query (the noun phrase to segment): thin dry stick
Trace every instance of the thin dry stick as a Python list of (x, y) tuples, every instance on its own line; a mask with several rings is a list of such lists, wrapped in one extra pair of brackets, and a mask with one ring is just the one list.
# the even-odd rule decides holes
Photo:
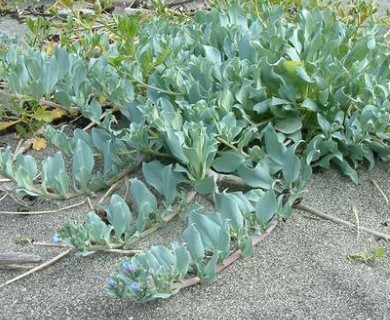
[(95, 209), (90, 198), (88, 196), (87, 198), (88, 206), (90, 210), (95, 210)]
[(379, 192), (385, 200), (387, 205), (388, 203), (389, 205), (389, 200), (385, 193), (384, 192), (380, 187), (377, 182), (373, 179), (370, 180), (370, 181)]
[(104, 202), (104, 201), (114, 190), (122, 180), (123, 178), (120, 180), (119, 180), (112, 185), (111, 186), (98, 202), (98, 204), (100, 204)]
[(12, 198), (15, 202), (24, 207), (28, 207), (32, 204), (29, 204), (21, 199), (20, 199), (16, 196), (11, 193), (8, 193), (8, 196)]
[[(143, 251), (144, 250), (134, 250), (136, 249), (128, 250), (114, 248), (108, 249), (104, 247), (100, 246), (91, 246), (90, 248), (92, 251), (114, 253), (126, 255), (134, 255)], [(33, 246), (34, 245), (49, 247), (57, 247), (72, 248), (67, 245), (63, 244), (57, 244), (46, 242), (33, 242)]]
[(107, 185), (111, 185), (115, 183), (130, 174), (137, 170), (142, 163), (146, 158), (147, 157), (142, 157), (142, 158), (138, 160), (136, 164), (132, 166), (130, 166), (126, 169), (121, 172), (115, 177), (107, 181)]
[(184, 6), (190, 4), (191, 4), (195, 1), (191, 0), (184, 0), (180, 1), (176, 2), (176, 1), (171, 3), (167, 3), (164, 5), (168, 8), (175, 8), (179, 6)]
[(73, 249), (68, 249), (53, 258), (38, 266), (22, 274), (7, 281), (1, 285), (0, 284), (0, 289), (4, 287), (9, 284), (13, 283), (28, 276), (29, 275), (45, 268), (53, 264), (70, 253)]
[(33, 139), (29, 139), (22, 142), (22, 141), (23, 140), (19, 141), (23, 143), (19, 143), (14, 153), (15, 155), (22, 154), (26, 152), (31, 149), (31, 148), (33, 144)]
[(360, 234), (360, 223), (358, 213), (356, 208), (354, 206), (352, 209), (355, 215), (357, 228), (357, 240), (359, 240)]
[(371, 229), (361, 226), (356, 226), (356, 225), (352, 223), (336, 217), (325, 213), (319, 210), (313, 208), (300, 203), (299, 204), (295, 204), (293, 207), (297, 209), (303, 210), (331, 221), (351, 227), (361, 229), (359, 230), (364, 231), (384, 240), (389, 241), (390, 239), (390, 235), (387, 235)]
[(12, 264), (10, 265), (1, 265), (0, 268), (3, 269), (30, 269), (34, 267), (35, 266), (29, 265), (24, 265)]
[[(39, 99), (39, 104), (47, 106), (51, 108), (56, 108), (64, 110), (68, 112), (79, 113), (80, 111), (78, 107), (65, 107), (59, 104), (53, 102), (44, 98)], [(31, 97), (23, 95), (15, 94), (10, 93), (4, 90), (0, 89), (0, 93), (8, 98), (13, 99), (14, 99), (30, 101), (33, 99)]]
[(0, 265), (20, 264), (27, 263), (36, 263), (41, 261), (41, 259), (39, 256), (21, 252), (7, 252), (3, 253), (0, 253)]
[[(31, 206), (30, 205), (30, 204), (24, 201), (11, 193), (11, 192), (15, 190), (13, 188), (1, 187), (0, 186), (0, 191), (2, 191), (6, 193), (4, 197), (5, 198), (7, 196), (11, 197), (15, 202), (25, 207)], [(4, 199), (3, 198), (0, 200), (0, 201)]]
[[(90, 122), (87, 126), (83, 128), (83, 131), (87, 131), (91, 128), (97, 124), (94, 122)], [(103, 120), (109, 113), (108, 111), (106, 111), (100, 116), (99, 120)], [(110, 112), (112, 112), (114, 108), (112, 108), (111, 107)]]
[(217, 137), (216, 139), (223, 144), (229, 147), (233, 150), (241, 154), (246, 157), (249, 157), (249, 154), (246, 153), (242, 150), (241, 150), (229, 142), (220, 137)]
[(39, 104), (47, 106), (51, 108), (55, 108), (63, 110), (67, 112), (78, 113), (80, 112), (80, 109), (77, 107), (65, 107), (59, 104), (53, 102), (49, 100), (47, 100), (43, 98), (42, 97), (39, 101)]
[(129, 188), (129, 180), (127, 179), (125, 179), (125, 192), (123, 198), (125, 200), (125, 202), (128, 196), (129, 190), (128, 192)]
[(49, 247), (60, 247), (69, 248), (69, 246), (64, 244), (58, 243), (42, 242), (35, 241), (31, 243), (33, 244), (33, 245)]
[(51, 210), (36, 211), (26, 212), (8, 211), (0, 211), (0, 214), (13, 215), (35, 215), (46, 214), (55, 213), (61, 211), (67, 210), (84, 204), (85, 203), (85, 199), (84, 201), (75, 204), (60, 208)]
[(20, 139), (15, 149), (15, 153), (16, 155), (21, 146), (24, 140), (22, 139)]
[(143, 252), (143, 250), (138, 250), (132, 249), (134, 250), (115, 249), (100, 249), (102, 250), (97, 250), (101, 252), (114, 253), (123, 255), (128, 256), (136, 255), (137, 254)]
[(6, 193), (0, 198), (0, 202), (6, 198), (9, 194), (8, 192), (4, 192)]
[(0, 178), (0, 183), (12, 182), (13, 181), (7, 178), (2, 178), (1, 180)]

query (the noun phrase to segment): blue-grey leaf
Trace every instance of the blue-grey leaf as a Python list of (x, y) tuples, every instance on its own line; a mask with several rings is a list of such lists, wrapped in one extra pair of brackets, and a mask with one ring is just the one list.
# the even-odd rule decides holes
[(149, 214), (157, 211), (157, 200), (156, 198), (145, 185), (143, 182), (137, 179), (131, 179), (130, 193), (136, 205), (138, 211), (137, 224), (137, 229), (140, 233), (144, 229), (146, 222), (149, 218)]
[(272, 189), (270, 189), (262, 195), (259, 199), (256, 205), (255, 211), (257, 219), (258, 219), (262, 226), (266, 226), (269, 221), (271, 220), (275, 213), (277, 208), (277, 200)]
[(46, 96), (49, 96), (53, 88), (57, 82), (58, 81), (59, 73), (59, 68), (58, 64), (56, 60), (52, 58), (51, 60), (46, 63), (44, 71), (43, 84), (43, 90)]
[(87, 221), (86, 219), (85, 227), (88, 233), (88, 235), (92, 243), (106, 245), (110, 243), (110, 235), (112, 228), (112, 227), (105, 224), (95, 212), (89, 212), (87, 216)]
[(183, 146), (185, 141), (183, 132), (179, 131), (175, 131), (172, 129), (168, 128), (166, 132), (166, 142), (171, 153), (181, 162), (185, 164), (187, 163), (187, 160), (183, 152)]
[(233, 151), (226, 151), (221, 153), (219, 157), (215, 159), (212, 165), (215, 170), (219, 172), (229, 173), (232, 172), (236, 171), (245, 160), (244, 156), (237, 152)]
[(205, 56), (207, 60), (208, 60), (217, 66), (221, 65), (221, 52), (216, 48), (211, 46), (205, 45), (203, 47), (205, 51)]
[(244, 222), (244, 218), (242, 213), (235, 198), (229, 194), (225, 193), (220, 193), (222, 194), (216, 194), (217, 201), (217, 207), (220, 212), (222, 217), (227, 219), (230, 220), (231, 225), (237, 230), (243, 227)]
[(283, 143), (280, 142), (277, 135), (275, 131), (272, 127), (268, 127), (268, 128), (265, 132), (264, 141), (265, 139), (265, 147), (267, 152), (271, 159), (278, 163), (278, 164), (282, 164), (285, 160), (285, 156), (286, 148)]
[(118, 241), (129, 227), (131, 223), (131, 212), (128, 206), (124, 200), (118, 195), (114, 194), (111, 198), (111, 200), (107, 210), (107, 217), (109, 221), (113, 227), (115, 232), (115, 239)]
[(301, 164), (299, 158), (294, 154), (294, 150), (291, 146), (286, 152), (286, 158), (282, 169), (284, 181), (288, 184), (290, 184), (296, 181), (299, 177), (301, 166)]
[(203, 259), (204, 255), (204, 247), (199, 232), (192, 223), (184, 232), (183, 235), (184, 240), (186, 241), (188, 250), (193, 260), (200, 262)]
[(271, 177), (268, 164), (265, 158), (258, 163), (255, 168), (249, 168), (243, 164), (238, 168), (237, 173), (249, 186), (256, 188), (263, 188), (267, 189), (271, 187), (273, 183), (274, 179)]
[(148, 184), (154, 187), (159, 193), (163, 194), (167, 205), (172, 204), (176, 197), (177, 185), (182, 179), (179, 174), (173, 171), (172, 165), (164, 166), (158, 161), (152, 161), (148, 163), (144, 162), (142, 166), (142, 170), (146, 180)]
[(153, 254), (158, 261), (159, 265), (162, 266), (170, 268), (174, 268), (176, 267), (177, 259), (176, 257), (170, 250), (163, 246), (159, 245), (160, 246), (152, 246), (149, 253)]
[(219, 213), (212, 213), (202, 214), (194, 213), (190, 215), (190, 223), (198, 230), (204, 246), (206, 250), (215, 252), (220, 251), (226, 253), (229, 249), (230, 241), (230, 237), (227, 231), (225, 226), (226, 220), (222, 221)]
[(179, 245), (174, 248), (174, 250), (177, 260), (176, 264), (176, 268), (179, 273), (179, 278), (182, 278), (187, 274), (190, 262), (191, 257), (188, 251), (184, 246)]
[(80, 168), (85, 168), (88, 172), (92, 172), (94, 165), (94, 160), (91, 148), (86, 144), (83, 140), (79, 139), (76, 144), (75, 151), (74, 149), (73, 161), (72, 170), (74, 175), (77, 176), (78, 172), (82, 169)]
[(302, 126), (302, 122), (300, 118), (298, 117), (287, 117), (289, 118), (280, 119), (275, 122), (274, 127), (277, 130), (285, 134), (291, 134), (299, 130), (301, 130)]
[(214, 252), (213, 256), (212, 257), (208, 263), (206, 265), (203, 270), (203, 276), (201, 280), (204, 283), (215, 281), (216, 277), (216, 269), (219, 257), (219, 252)]
[(196, 182), (194, 186), (195, 190), (201, 194), (207, 194), (213, 192), (215, 189), (215, 183), (213, 178), (211, 177), (207, 177), (203, 179)]

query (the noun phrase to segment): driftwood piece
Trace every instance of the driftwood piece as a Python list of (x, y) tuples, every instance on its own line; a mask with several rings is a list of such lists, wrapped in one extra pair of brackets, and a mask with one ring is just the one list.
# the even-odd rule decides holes
[(36, 263), (41, 261), (41, 257), (40, 257), (36, 255), (29, 254), (18, 252), (8, 252), (6, 253), (0, 253), (0, 266), (3, 265), (17, 264), (32, 263)]

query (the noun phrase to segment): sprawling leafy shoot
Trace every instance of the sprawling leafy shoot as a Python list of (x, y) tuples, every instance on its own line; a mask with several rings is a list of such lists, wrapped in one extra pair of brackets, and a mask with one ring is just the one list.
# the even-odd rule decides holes
[[(99, 216), (97, 212), (92, 211), (88, 213), (86, 222), (84, 224), (78, 221), (71, 221), (58, 231), (55, 236), (56, 242), (61, 242), (73, 247), (79, 252), (84, 255), (99, 249), (120, 248), (118, 247), (129, 248), (132, 244), (146, 228), (150, 227), (154, 224), (160, 224), (164, 222), (164, 217), (173, 210), (171, 205), (178, 200), (177, 185), (183, 180), (180, 174), (174, 172), (171, 166), (163, 166), (158, 160), (143, 164), (143, 172), (149, 185), (159, 191), (163, 198), (160, 208), (159, 209), (157, 199), (147, 186), (141, 181), (137, 179), (131, 179), (129, 182), (129, 194), (134, 201), (137, 212), (135, 217), (124, 199), (115, 193), (103, 215), (107, 217), (106, 221)], [(182, 205), (179, 200), (177, 206), (181, 207)]]
[[(55, 239), (69, 245), (84, 254), (103, 248), (129, 248), (146, 229), (167, 221), (166, 217), (173, 210), (186, 208), (184, 216), (188, 218), (188, 225), (183, 235), (184, 244), (173, 243), (171, 248), (156, 246), (122, 262), (118, 274), (108, 279), (109, 292), (120, 297), (130, 295), (146, 301), (175, 294), (181, 287), (178, 283), (193, 273), (203, 282), (214, 280), (219, 265), (238, 249), (246, 256), (251, 254), (254, 238), (272, 228), (276, 217), (290, 218), (294, 202), (302, 196), (313, 166), (328, 168), (332, 162), (353, 180), (357, 181), (356, 168), (364, 161), (372, 169), (375, 155), (388, 158), (390, 90), (389, 46), (383, 39), (386, 29), (366, 17), (355, 20), (338, 19), (335, 10), (311, 9), (299, 5), (291, 12), (267, 2), (247, 1), (253, 5), (241, 8), (235, 3), (224, 10), (198, 11), (192, 20), (183, 25), (161, 18), (154, 18), (138, 26), (134, 17), (115, 18), (115, 27), (97, 33), (87, 32), (82, 40), (42, 49), (21, 45), (7, 38), (0, 38), (0, 77), (7, 85), (7, 93), (17, 100), (55, 103), (68, 112), (79, 113), (93, 124), (93, 130), (75, 129), (70, 137), (65, 131), (47, 127), (45, 137), (61, 151), (39, 164), (30, 156), (16, 155), (9, 149), (0, 149), (0, 173), (14, 180), (24, 192), (45, 197), (62, 198), (91, 193), (108, 186), (141, 163), (145, 181), (130, 179), (129, 193), (133, 204), (130, 208), (125, 199), (114, 194), (106, 210), (107, 222), (94, 212), (89, 212), (86, 223), (71, 221), (57, 232)], [(184, 188), (191, 188), (202, 194), (211, 193), (216, 204), (211, 213), (196, 206), (185, 206), (180, 196)], [(227, 185), (243, 188), (240, 192), (219, 191)], [(71, 173), (66, 170), (64, 157), (72, 157)], [(95, 168), (96, 159), (102, 159), (103, 168)], [(157, 160), (149, 161), (152, 157), (165, 159), (163, 164)]]

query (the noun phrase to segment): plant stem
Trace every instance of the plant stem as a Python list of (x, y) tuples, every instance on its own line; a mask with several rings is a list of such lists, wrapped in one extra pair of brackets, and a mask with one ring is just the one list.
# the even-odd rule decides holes
[(220, 142), (227, 146), (233, 150), (234, 150), (238, 152), (242, 155), (246, 157), (250, 157), (248, 156), (250, 155), (241, 150), (236, 147), (229, 142), (224, 139), (220, 137), (215, 138)]
[(132, 166), (130, 166), (118, 174), (118, 175), (111, 179), (107, 181), (108, 186), (109, 185), (112, 185), (126, 176), (132, 173), (137, 170), (142, 163), (146, 158), (144, 155), (140, 160), (139, 160)]
[[(178, 205), (174, 211), (167, 215), (163, 217), (164, 222), (167, 223), (173, 219), (175, 217), (182, 212), (183, 208), (183, 206), (182, 205)], [(155, 224), (150, 228), (142, 232), (136, 240), (137, 241), (142, 240), (140, 239), (144, 238), (158, 230), (160, 228), (160, 224)], [(186, 205), (188, 205), (194, 198), (196, 194), (196, 192), (195, 191), (191, 191), (188, 195), (186, 201)]]
[(171, 155), (167, 153), (162, 153), (151, 149), (145, 153), (159, 157), (168, 158), (172, 158), (172, 156)]
[(155, 90), (159, 92), (168, 94), (177, 96), (181, 96), (183, 94), (176, 92), (172, 92), (174, 91), (167, 90), (150, 85), (143, 82), (139, 80), (135, 80), (137, 83), (146, 88)]
[[(41, 105), (47, 106), (53, 108), (57, 108), (63, 110), (67, 112), (75, 113), (79, 113), (80, 111), (78, 107), (65, 107), (61, 105), (51, 101), (44, 98), (40, 98), (38, 102)], [(6, 91), (2, 89), (0, 89), (0, 94), (12, 100), (12, 99), (16, 99), (22, 101), (36, 101), (33, 97), (25, 95), (17, 94), (13, 94)]]
[[(201, 282), (201, 278), (197, 276), (185, 280), (181, 282), (177, 282), (173, 284), (172, 291), (173, 295), (174, 294), (178, 293), (181, 289), (192, 286)], [(218, 273), (222, 271), (231, 265), (242, 256), (241, 250), (237, 250), (230, 255), (221, 263), (216, 266), (216, 272)], [(255, 246), (265, 239), (271, 232), (277, 224), (277, 220), (275, 218), (270, 224), (268, 229), (260, 235), (255, 235), (252, 240), (252, 245)]]

